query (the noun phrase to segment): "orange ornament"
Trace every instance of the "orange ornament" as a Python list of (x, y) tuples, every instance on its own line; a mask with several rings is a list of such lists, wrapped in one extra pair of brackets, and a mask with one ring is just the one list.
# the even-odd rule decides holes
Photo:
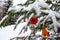
[[(45, 29), (47, 28), (45, 26), (42, 30), (42, 35), (45, 36), (49, 36), (49, 32)], [(46, 40), (46, 38), (41, 39), (44, 40)]]

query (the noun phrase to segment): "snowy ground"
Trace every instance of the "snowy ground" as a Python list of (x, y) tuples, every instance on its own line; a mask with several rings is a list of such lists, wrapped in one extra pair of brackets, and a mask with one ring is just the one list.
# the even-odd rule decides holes
[(10, 25), (4, 28), (0, 29), (0, 40), (8, 40), (15, 37), (18, 37), (18, 35), (21, 30), (26, 24), (26, 22), (19, 24), (17, 28), (15, 29), (17, 30), (13, 30), (15, 26), (16, 25)]

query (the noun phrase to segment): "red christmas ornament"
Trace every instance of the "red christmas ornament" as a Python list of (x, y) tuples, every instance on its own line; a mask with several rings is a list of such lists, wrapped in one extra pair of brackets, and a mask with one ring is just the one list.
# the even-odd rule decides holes
[(38, 20), (39, 19), (35, 17), (31, 17), (30, 20), (31, 25), (32, 24), (36, 24)]

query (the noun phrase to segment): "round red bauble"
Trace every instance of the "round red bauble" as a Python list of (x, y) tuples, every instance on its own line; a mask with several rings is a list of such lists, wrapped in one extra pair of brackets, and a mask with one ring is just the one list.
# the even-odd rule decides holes
[(36, 24), (38, 20), (38, 18), (36, 17), (31, 17), (30, 20), (31, 25), (32, 24)]

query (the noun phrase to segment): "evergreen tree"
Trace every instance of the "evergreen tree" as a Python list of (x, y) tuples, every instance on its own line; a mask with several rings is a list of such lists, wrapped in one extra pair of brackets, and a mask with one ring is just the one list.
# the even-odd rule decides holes
[[(6, 27), (4, 26), (15, 24), (15, 28), (12, 30), (15, 30), (18, 26), (17, 25), (22, 22), (27, 22), (27, 25), (23, 28), (19, 34), (22, 34), (22, 30), (23, 32), (24, 30), (23, 34), (24, 33), (29, 30), (28, 29), (32, 30), (31, 31), (31, 33), (29, 35), (25, 36), (25, 40), (27, 39), (30, 40), (35, 40), (40, 37), (49, 39), (54, 40), (55, 40), (54, 35), (57, 35), (57, 33), (60, 34), (56, 31), (58, 30), (56, 29), (60, 27), (60, 22), (59, 24), (60, 20), (60, 1), (58, 0), (42, 0), (44, 1), (36, 0), (26, 0), (28, 1), (24, 4), (19, 4), (15, 6), (12, 5), (8, 10), (6, 16), (7, 17), (4, 17), (0, 23), (0, 27), (3, 27), (1, 26)], [(47, 37), (43, 35), (38, 35), (40, 36), (36, 35), (36, 32), (43, 30), (44, 30), (45, 27), (48, 31), (52, 31), (51, 30), (55, 33), (49, 34), (49, 37)], [(53, 34), (53, 37), (50, 36)]]

